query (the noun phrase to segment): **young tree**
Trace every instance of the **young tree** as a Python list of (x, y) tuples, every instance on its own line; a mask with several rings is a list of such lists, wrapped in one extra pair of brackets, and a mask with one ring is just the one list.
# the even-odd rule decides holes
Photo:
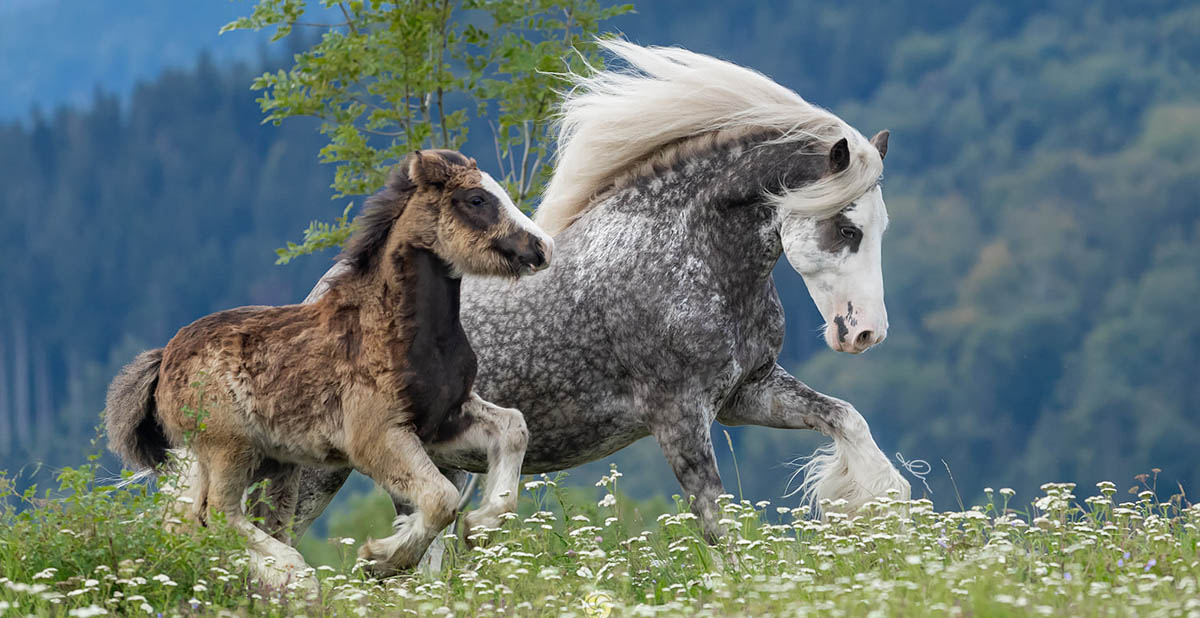
[[(600, 0), (405, 0), (390, 3), (377, 0), (320, 1), (325, 13), (338, 16), (332, 23), (305, 21), (306, 0), (259, 0), (251, 15), (227, 24), (221, 31), (274, 28), (273, 41), (288, 37), (297, 26), (324, 30), (318, 43), (296, 55), (290, 70), (264, 74), (253, 82), (268, 122), (300, 116), (317, 117), (329, 142), (320, 153), (323, 162), (336, 164), (335, 198), (369, 194), (383, 184), (387, 169), (413, 150), (432, 147), (459, 149), (467, 142), (469, 125), (474, 118), (488, 121), (501, 180), (518, 205), (528, 210), (546, 182), (548, 134), (563, 73), (601, 64), (594, 42), (601, 21), (632, 10), (632, 5), (601, 6)], [(334, 222), (311, 222), (302, 242), (277, 250), (280, 262), (340, 244), (349, 236), (352, 201)]]

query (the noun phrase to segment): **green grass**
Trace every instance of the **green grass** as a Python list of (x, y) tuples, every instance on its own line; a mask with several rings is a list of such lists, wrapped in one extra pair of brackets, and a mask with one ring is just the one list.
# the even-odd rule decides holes
[(1116, 503), (1116, 486), (1101, 483), (1097, 495), (1077, 501), (1072, 484), (1048, 484), (1022, 514), (1012, 511), (1011, 492), (987, 493), (985, 505), (958, 512), (935, 512), (927, 500), (900, 502), (885, 497), (853, 517), (810, 518), (808, 509), (723, 500), (722, 509), (728, 534), (718, 546), (708, 546), (698, 535), (693, 516), (676, 508), (657, 516), (620, 496), (616, 471), (601, 480), (607, 496), (598, 502), (549, 478), (527, 480), (521, 510), (482, 548), (469, 549), (449, 537), (446, 564), (437, 578), (410, 575), (377, 582), (342, 564), (357, 548), (336, 538), (326, 542), (339, 565), (318, 567), (323, 593), (314, 601), (258, 588), (249, 578), (238, 540), (218, 519), (208, 528), (175, 534), (163, 529), (173, 512), (169, 497), (137, 486), (125, 490), (97, 484), (91, 464), (60, 473), (61, 488), (42, 497), (0, 489), (0, 615), (213, 615), (225, 612), (241, 615), (602, 616), (609, 605), (612, 615), (791, 616), (1053, 615), (1057, 616), (1200, 615), (1200, 508), (1177, 496), (1161, 503), (1145, 477), (1133, 502)]

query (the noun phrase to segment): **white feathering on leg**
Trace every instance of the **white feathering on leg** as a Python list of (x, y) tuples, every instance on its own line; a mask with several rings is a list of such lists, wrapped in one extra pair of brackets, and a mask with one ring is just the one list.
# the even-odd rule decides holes
[(880, 450), (871, 436), (865, 420), (851, 406), (848, 413), (853, 415), (845, 426), (852, 430), (834, 435), (834, 442), (818, 449), (789, 478), (789, 487), (798, 475), (803, 475), (803, 481), (784, 497), (801, 494), (801, 503), (809, 505), (817, 512), (825, 500), (846, 502), (831, 508), (839, 512), (854, 512), (871, 500), (884, 496), (892, 489), (899, 491), (898, 499), (907, 500), (911, 498), (911, 489), (908, 482)]

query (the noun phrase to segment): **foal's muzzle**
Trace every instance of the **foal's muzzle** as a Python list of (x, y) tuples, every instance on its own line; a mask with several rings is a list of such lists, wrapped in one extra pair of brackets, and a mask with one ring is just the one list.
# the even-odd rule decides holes
[(545, 269), (550, 265), (550, 261), (553, 251), (553, 240), (546, 238), (540, 238), (527, 232), (521, 231), (503, 237), (494, 244), (495, 249), (508, 260), (515, 265), (519, 275), (527, 275)]

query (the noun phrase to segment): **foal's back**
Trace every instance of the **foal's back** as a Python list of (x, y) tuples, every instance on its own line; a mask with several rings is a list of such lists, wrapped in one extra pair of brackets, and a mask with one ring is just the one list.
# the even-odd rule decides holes
[(341, 399), (346, 382), (355, 378), (353, 338), (346, 335), (355, 319), (335, 315), (328, 304), (273, 307), (255, 306), (235, 308), (206, 316), (181, 329), (165, 348), (157, 392), (158, 408), (172, 444), (179, 444), (203, 422), (206, 440), (250, 441), (280, 460), (315, 463), (344, 462), (344, 457), (331, 439), (340, 432)]

